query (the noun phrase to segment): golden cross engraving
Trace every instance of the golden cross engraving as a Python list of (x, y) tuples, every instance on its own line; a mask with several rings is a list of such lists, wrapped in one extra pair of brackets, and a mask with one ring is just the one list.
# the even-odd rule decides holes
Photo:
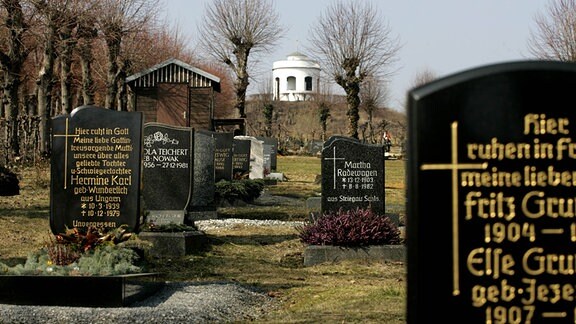
[(325, 158), (324, 160), (332, 160), (333, 164), (333, 189), (336, 189), (336, 160), (345, 160), (345, 158), (337, 158), (336, 155), (336, 146), (334, 146), (333, 149), (333, 157), (329, 158)]
[(432, 170), (451, 170), (452, 176), (452, 238), (453, 248), (452, 252), (453, 256), (453, 272), (454, 276), (453, 281), (453, 295), (460, 295), (459, 276), (459, 263), (458, 218), (458, 170), (465, 169), (486, 169), (488, 165), (485, 163), (458, 163), (458, 138), (457, 136), (458, 122), (454, 121), (451, 125), (451, 162), (443, 164), (422, 164), (419, 169), (423, 171)]
[(66, 118), (65, 123), (65, 133), (63, 134), (53, 134), (54, 137), (64, 137), (65, 139), (64, 164), (64, 189), (67, 189), (67, 175), (68, 169), (67, 165), (68, 155), (68, 138), (71, 137), (79, 137), (80, 135), (68, 134), (69, 128), (69, 118)]

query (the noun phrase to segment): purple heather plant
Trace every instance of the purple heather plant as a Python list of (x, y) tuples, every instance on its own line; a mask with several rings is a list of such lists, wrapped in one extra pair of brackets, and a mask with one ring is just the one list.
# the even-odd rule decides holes
[(396, 225), (386, 216), (376, 214), (370, 209), (364, 209), (359, 208), (352, 210), (340, 210), (336, 212), (326, 213), (313, 222), (310, 222), (298, 228), (299, 236), (301, 242), (312, 245), (328, 245), (350, 247), (360, 247), (374, 245), (388, 245), (401, 244), (400, 232)]

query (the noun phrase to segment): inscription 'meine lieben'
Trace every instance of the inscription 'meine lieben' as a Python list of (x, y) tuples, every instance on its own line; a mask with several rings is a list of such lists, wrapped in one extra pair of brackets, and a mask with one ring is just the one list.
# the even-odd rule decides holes
[[(537, 305), (576, 301), (576, 286), (571, 278), (576, 274), (576, 253), (560, 253), (542, 243), (552, 237), (560, 244), (573, 244), (576, 240), (576, 195), (546, 190), (561, 187), (571, 188), (576, 186), (576, 170), (562, 168), (551, 164), (556, 161), (576, 159), (576, 145), (570, 136), (570, 119), (561, 117), (552, 118), (544, 114), (529, 113), (523, 116), (523, 135), (531, 137), (528, 141), (504, 143), (494, 136), (488, 143), (465, 143), (465, 158), (474, 163), (463, 163), (459, 161), (457, 152), (453, 152), (452, 164), (443, 165), (423, 164), (420, 170), (457, 170), (453, 174), (453, 253), (453, 296), (462, 295), (459, 281), (463, 272), (483, 283), (473, 284), (471, 290), (465, 293), (472, 306), (485, 309), (486, 323), (490, 323), (501, 315), (506, 314), (524, 322), (530, 322), (538, 311)], [(465, 259), (461, 265), (459, 258), (461, 244), (459, 237), (460, 227), (472, 222), (477, 225), (480, 221), (483, 240), (465, 252)], [(576, 308), (547, 312), (540, 317), (565, 318), (569, 312), (576, 313)], [(458, 122), (452, 124), (452, 142), (458, 142)], [(498, 162), (511, 160), (516, 162), (527, 161), (523, 164), (498, 166)], [(520, 250), (510, 247), (520, 243), (527, 247)], [(540, 276), (547, 276), (546, 282), (541, 282)], [(541, 165), (543, 161), (550, 161), (550, 165)], [(460, 225), (459, 219), (464, 219), (464, 224)], [(547, 220), (544, 227), (542, 220)]]

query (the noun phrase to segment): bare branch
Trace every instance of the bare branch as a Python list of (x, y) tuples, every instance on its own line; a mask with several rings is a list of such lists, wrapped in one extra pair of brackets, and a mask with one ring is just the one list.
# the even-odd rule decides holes
[(556, 60), (570, 62), (576, 61), (576, 0), (558, 0), (556, 1), (551, 1), (546, 8), (546, 12), (537, 14), (535, 18), (536, 30), (530, 32), (530, 37), (528, 43), (529, 52), (538, 58), (548, 60)]

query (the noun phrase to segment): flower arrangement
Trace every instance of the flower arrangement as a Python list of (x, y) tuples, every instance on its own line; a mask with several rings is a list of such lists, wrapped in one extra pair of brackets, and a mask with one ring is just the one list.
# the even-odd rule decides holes
[(84, 231), (75, 228), (67, 229), (65, 233), (50, 236), (43, 248), (28, 255), (27, 262), (10, 267), (0, 262), (0, 274), (7, 275), (60, 275), (83, 276), (99, 275), (101, 276), (118, 275), (144, 272), (143, 265), (138, 264), (140, 257), (136, 250), (149, 248), (149, 244), (139, 239), (123, 225), (116, 229), (109, 231), (91, 227)]

